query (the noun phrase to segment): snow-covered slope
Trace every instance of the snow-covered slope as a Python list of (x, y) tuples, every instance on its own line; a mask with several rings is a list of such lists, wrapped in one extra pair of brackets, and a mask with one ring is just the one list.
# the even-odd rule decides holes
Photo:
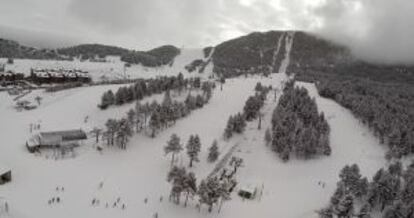
[[(9, 203), (10, 213), (5, 217), (22, 218), (61, 218), (84, 217), (98, 218), (126, 217), (153, 217), (156, 212), (160, 218), (229, 217), (247, 218), (252, 217), (269, 218), (273, 217), (292, 218), (302, 218), (317, 217), (315, 211), (323, 207), (328, 202), (338, 180), (338, 172), (346, 164), (358, 163), (363, 175), (371, 177), (377, 169), (385, 165), (384, 149), (368, 129), (356, 120), (349, 111), (332, 101), (319, 96), (314, 85), (300, 82), (296, 85), (305, 87), (316, 100), (319, 110), (324, 112), (331, 129), (330, 139), (332, 150), (332, 156), (306, 161), (293, 159), (284, 164), (271, 149), (265, 145), (263, 138), (266, 128), (270, 128), (271, 115), (287, 79), (286, 70), (289, 63), (290, 48), (293, 39), (287, 38), (285, 58), (278, 74), (273, 74), (268, 78), (256, 76), (227, 79), (222, 91), (217, 87), (209, 104), (176, 123), (173, 127), (163, 131), (155, 138), (150, 138), (142, 134), (135, 135), (128, 144), (127, 150), (120, 150), (103, 145), (103, 152), (98, 152), (93, 137), (76, 150), (76, 156), (54, 159), (51, 153), (44, 152), (40, 155), (29, 154), (24, 145), (30, 135), (29, 128), (30, 123), (41, 124), (41, 130), (56, 130), (74, 128), (89, 129), (96, 126), (102, 126), (108, 118), (118, 118), (135, 105), (129, 104), (118, 107), (111, 107), (104, 111), (98, 110), (97, 105), (103, 92), (109, 89), (117, 89), (119, 85), (94, 86), (77, 88), (54, 93), (46, 93), (41, 90), (34, 91), (22, 99), (32, 100), (38, 95), (44, 97), (41, 106), (35, 110), (20, 112), (15, 111), (11, 97), (4, 92), (0, 92), (0, 140), (0, 164), (12, 168), (13, 182), (0, 186), (0, 199), (4, 199)], [(210, 215), (204, 207), (200, 213), (195, 207), (197, 201), (191, 200), (187, 208), (168, 202), (170, 185), (165, 181), (171, 158), (164, 155), (163, 147), (173, 132), (181, 137), (181, 141), (185, 146), (190, 134), (200, 134), (202, 146), (199, 162), (191, 169), (197, 176), (198, 182), (212, 172), (216, 165), (206, 162), (208, 148), (214, 139), (218, 140), (220, 154), (224, 154), (236, 145), (234, 155), (244, 158), (244, 164), (238, 171), (237, 178), (240, 184), (252, 182), (259, 187), (259, 197), (252, 201), (242, 201), (234, 192), (231, 200), (226, 202), (218, 215), (216, 207)], [(257, 120), (249, 122), (243, 135), (237, 135), (227, 141), (222, 140), (223, 131), (229, 116), (242, 111), (245, 102), (250, 95), (254, 94), (254, 88), (257, 82), (272, 86), (277, 92), (270, 92), (263, 109), (264, 116), (261, 130), (257, 129)], [(172, 65), (158, 68), (145, 68), (137, 65), (127, 69), (126, 73), (132, 78), (177, 74), (194, 59), (203, 59), (203, 54), (201, 50), (183, 50)], [(183, 151), (178, 157), (178, 165), (188, 166), (188, 158)], [(101, 64), (93, 74), (98, 79), (102, 74), (99, 69), (108, 70), (109, 65)], [(161, 100), (162, 95), (154, 95), (143, 101)], [(49, 204), (49, 200), (58, 198), (62, 202)], [(204, 75), (209, 76), (212, 67), (208, 66)], [(100, 200), (98, 205), (92, 206), (92, 199)], [(113, 71), (107, 75), (115, 76), (121, 73)], [(186, 73), (186, 76), (199, 75)], [(119, 197), (119, 204), (114, 205)], [(24, 66), (22, 62), (16, 66)]]
[[(252, 94), (257, 81), (279, 87), (286, 78), (284, 74), (274, 74), (271, 79), (255, 77), (228, 79), (222, 90), (216, 89), (211, 102), (202, 109), (195, 111), (188, 117), (177, 122), (175, 126), (163, 132), (155, 140), (143, 135), (136, 135), (128, 145), (128, 150), (105, 149), (102, 154), (93, 149), (94, 144), (92, 139), (79, 149), (77, 157), (61, 160), (47, 159), (45, 155), (35, 156), (26, 151), (24, 143), (29, 135), (29, 123), (41, 120), (42, 129), (59, 129), (101, 125), (109, 117), (122, 116), (132, 105), (100, 111), (95, 107), (103, 91), (118, 86), (99, 86), (74, 89), (53, 94), (31, 93), (44, 96), (44, 104), (36, 110), (18, 113), (11, 108), (11, 101), (5, 93), (0, 93), (2, 121), (0, 125), (0, 137), (4, 143), (1, 144), (0, 160), (13, 169), (13, 182), (0, 187), (0, 196), (8, 199), (11, 210), (11, 217), (33, 218), (54, 217), (150, 217), (158, 211), (159, 217), (252, 217), (272, 217), (276, 214), (286, 218), (307, 217), (315, 216), (314, 211), (326, 203), (335, 186), (338, 170), (348, 163), (360, 163), (362, 174), (369, 176), (384, 163), (383, 150), (376, 139), (347, 111), (332, 101), (320, 98), (312, 85), (302, 83), (316, 99), (320, 110), (324, 111), (332, 130), (331, 136), (332, 156), (316, 160), (306, 161), (293, 160), (288, 163), (282, 163), (270, 149), (264, 145), (263, 138), (264, 131), (270, 124), (271, 112), (276, 105), (273, 96), (269, 96), (264, 109), (264, 128), (260, 131), (256, 130), (257, 120), (250, 123), (244, 136), (237, 136), (225, 143), (221, 138), (228, 116), (241, 111), (247, 97)], [(178, 206), (168, 202), (169, 185), (165, 180), (169, 165), (169, 157), (164, 156), (163, 147), (172, 133), (177, 133), (185, 144), (190, 134), (200, 134), (202, 145), (201, 161), (193, 168), (199, 180), (208, 175), (215, 166), (206, 162), (207, 150), (213, 140), (218, 138), (220, 151), (223, 153), (236, 143), (240, 143), (235, 155), (243, 157), (245, 162), (238, 176), (240, 182), (255, 180), (264, 185), (263, 197), (256, 201), (241, 201), (235, 194), (232, 201), (225, 203), (220, 214), (208, 214), (205, 207), (200, 214), (194, 207), (195, 202), (191, 202), (189, 207)], [(119, 206), (112, 208), (113, 203), (119, 196), (126, 207), (123, 211)], [(46, 202), (54, 197), (60, 197), (62, 202), (50, 205)], [(185, 154), (180, 154), (179, 164), (187, 165), (188, 161)], [(100, 205), (95, 207), (90, 205), (93, 198), (100, 199)], [(318, 185), (318, 180), (326, 183), (325, 189)], [(64, 186), (64, 192), (55, 190), (57, 186)], [(99, 189), (99, 182), (104, 182), (103, 188)], [(88, 122), (84, 123), (85, 116), (89, 116)], [(144, 198), (148, 198), (148, 203), (144, 203)], [(108, 201), (109, 208), (104, 207)], [(160, 202), (161, 195), (164, 200)]]

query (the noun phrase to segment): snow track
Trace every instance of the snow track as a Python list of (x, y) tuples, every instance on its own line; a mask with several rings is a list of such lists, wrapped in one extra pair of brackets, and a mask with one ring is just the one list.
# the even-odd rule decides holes
[(285, 33), (284, 33), (282, 34), (281, 34), (278, 40), (277, 46), (274, 52), (272, 60), (271, 68), (270, 72), (273, 73), (275, 73), (275, 67), (277, 58), (280, 52), (281, 43), (284, 37), (285, 37)]
[(289, 66), (290, 60), (290, 54), (294, 38), (294, 32), (288, 32), (285, 38), (285, 52), (286, 50), (285, 56), (283, 60), (279, 69), (278, 73), (285, 74), (288, 66)]

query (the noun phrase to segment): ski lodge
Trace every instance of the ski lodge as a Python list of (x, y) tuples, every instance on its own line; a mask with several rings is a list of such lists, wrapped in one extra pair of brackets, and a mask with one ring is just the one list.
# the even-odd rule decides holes
[(50, 132), (41, 132), (33, 136), (26, 142), (26, 146), (28, 150), (32, 153), (41, 149), (53, 148), (64, 149), (73, 149), (74, 147), (78, 147), (83, 140), (87, 139), (86, 133), (80, 129), (75, 130), (56, 131)]
[(11, 169), (4, 166), (0, 165), (0, 185), (2, 185), (6, 183), (11, 182), (12, 177), (11, 170)]

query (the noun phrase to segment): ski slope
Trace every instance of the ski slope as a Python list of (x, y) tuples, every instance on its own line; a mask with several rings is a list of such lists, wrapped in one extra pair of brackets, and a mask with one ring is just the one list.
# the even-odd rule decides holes
[[(0, 196), (7, 199), (11, 207), (10, 217), (28, 218), (59, 217), (149, 217), (158, 212), (159, 217), (185, 218), (196, 217), (274, 217), (275, 213), (285, 218), (308, 217), (316, 217), (314, 211), (327, 203), (335, 187), (339, 170), (346, 164), (359, 163), (363, 175), (370, 177), (379, 168), (385, 165), (383, 149), (369, 131), (353, 117), (351, 113), (332, 101), (319, 97), (313, 85), (301, 83), (299, 85), (306, 87), (316, 99), (320, 110), (324, 112), (331, 127), (331, 136), (332, 156), (307, 161), (293, 160), (285, 164), (263, 143), (264, 130), (270, 127), (270, 118), (273, 110), (277, 103), (270, 94), (264, 108), (263, 128), (257, 131), (257, 121), (250, 122), (244, 135), (239, 135), (226, 142), (221, 137), (228, 117), (242, 110), (245, 101), (253, 92), (254, 86), (258, 81), (278, 87), (282, 85), (286, 77), (281, 74), (276, 74), (269, 78), (252, 77), (228, 79), (221, 92), (217, 87), (211, 102), (202, 109), (194, 111), (190, 116), (179, 121), (173, 127), (162, 132), (154, 139), (139, 134), (133, 137), (126, 151), (105, 148), (102, 154), (93, 149), (95, 145), (92, 138), (79, 149), (76, 157), (56, 160), (28, 153), (24, 146), (24, 142), (30, 134), (28, 124), (41, 119), (42, 130), (60, 129), (101, 125), (109, 117), (121, 116), (134, 105), (111, 108), (106, 111), (100, 111), (96, 107), (100, 94), (109, 88), (117, 88), (117, 86), (104, 86), (88, 87), (64, 91), (53, 96), (44, 95), (44, 104), (34, 111), (17, 112), (9, 106), (10, 98), (4, 93), (0, 93), (2, 121), (0, 125), (0, 136), (2, 140), (0, 156), (1, 163), (11, 167), (13, 171), (13, 181), (0, 187)], [(264, 184), (263, 197), (253, 201), (243, 201), (234, 193), (231, 200), (225, 203), (219, 215), (216, 210), (209, 215), (204, 207), (200, 214), (192, 201), (187, 208), (167, 202), (170, 185), (166, 183), (166, 174), (169, 168), (170, 156), (164, 156), (163, 147), (172, 133), (177, 133), (185, 144), (190, 134), (199, 134), (202, 142), (201, 162), (195, 164), (193, 170), (199, 180), (207, 176), (213, 169), (215, 165), (206, 162), (207, 150), (214, 139), (218, 139), (220, 152), (224, 153), (235, 144), (239, 144), (234, 155), (244, 158), (244, 166), (239, 170), (238, 179), (240, 183), (253, 180), (260, 185)], [(119, 196), (127, 208), (123, 210), (118, 206), (112, 209), (112, 204)], [(178, 165), (187, 165), (189, 161), (183, 152), (179, 157)], [(62, 202), (58, 204), (48, 205), (47, 201), (51, 198), (60, 196)], [(94, 197), (100, 200), (100, 206), (92, 207), (91, 202)], [(56, 186), (65, 187), (64, 193), (55, 191)], [(319, 180), (327, 184), (324, 188), (318, 185)], [(84, 123), (84, 116), (89, 116), (88, 122)], [(99, 189), (100, 182), (104, 183), (103, 188)], [(148, 198), (148, 203), (144, 203), (144, 198)], [(160, 99), (162, 95), (153, 97)], [(107, 201), (110, 206), (105, 208)], [(163, 202), (159, 200), (163, 195)]]
[[(53, 94), (43, 93), (44, 103), (37, 110), (18, 112), (13, 109), (10, 97), (5, 93), (0, 93), (2, 121), (0, 125), (0, 136), (5, 141), (1, 144), (0, 161), (13, 169), (13, 182), (0, 187), (0, 195), (8, 200), (11, 210), (11, 217), (125, 217), (150, 216), (155, 212), (172, 214), (173, 217), (182, 217), (182, 213), (189, 213), (188, 217), (194, 217), (195, 210), (187, 210), (180, 212), (180, 208), (167, 202), (169, 187), (165, 180), (166, 173), (169, 168), (169, 157), (164, 156), (163, 147), (172, 133), (177, 133), (185, 143), (189, 135), (199, 133), (204, 147), (201, 157), (202, 163), (198, 164), (194, 169), (201, 178), (209, 172), (215, 165), (206, 163), (206, 150), (214, 139), (219, 139), (220, 149), (225, 150), (229, 145), (220, 139), (228, 117), (241, 110), (247, 97), (253, 93), (254, 86), (261, 78), (229, 79), (221, 92), (217, 88), (211, 102), (202, 109), (194, 111), (190, 116), (177, 122), (175, 126), (163, 132), (154, 140), (144, 135), (136, 135), (129, 144), (127, 151), (120, 151), (116, 149), (105, 149), (102, 154), (93, 149), (94, 144), (92, 139), (79, 149), (77, 157), (60, 160), (48, 159), (43, 155), (37, 156), (28, 153), (24, 146), (25, 141), (29, 136), (29, 124), (41, 120), (41, 130), (55, 130), (100, 125), (108, 118), (123, 115), (132, 105), (108, 109), (108, 111), (99, 111), (96, 106), (102, 93), (109, 88), (117, 88), (117, 86), (94, 86), (63, 91)], [(117, 208), (106, 209), (101, 203), (101, 207), (91, 207), (91, 202), (94, 197), (101, 199), (101, 202), (112, 202), (120, 196), (128, 207), (124, 210)], [(50, 198), (58, 196), (62, 199), (62, 203), (51, 206), (47, 202)], [(166, 199), (161, 205), (155, 202), (161, 195)], [(55, 192), (57, 186), (66, 187), (64, 192)], [(179, 158), (183, 164), (187, 164), (187, 160), (184, 154)], [(101, 190), (97, 190), (98, 184), (104, 180), (104, 186)], [(153, 204), (144, 204), (143, 201), (147, 196)], [(88, 123), (84, 123), (84, 116), (89, 116)]]
[[(30, 123), (41, 124), (41, 131), (77, 128), (91, 129), (96, 126), (102, 127), (108, 118), (119, 118), (135, 104), (127, 104), (102, 111), (97, 108), (102, 93), (109, 89), (116, 90), (120, 85), (93, 86), (77, 88), (54, 93), (46, 93), (41, 90), (36, 90), (23, 98), (32, 101), (38, 95), (43, 98), (42, 104), (35, 110), (20, 112), (15, 111), (11, 97), (4, 92), (0, 92), (0, 137), (2, 141), (0, 145), (0, 165), (6, 165), (12, 169), (13, 179), (11, 183), (0, 185), (0, 198), (4, 198), (9, 204), (10, 210), (9, 214), (0, 217), (25, 218), (70, 218), (74, 217), (113, 218), (153, 217), (156, 212), (158, 217), (181, 218), (235, 217), (240, 218), (261, 217), (304, 218), (317, 217), (316, 211), (326, 205), (335, 188), (339, 170), (347, 164), (359, 163), (362, 175), (369, 177), (386, 164), (384, 157), (385, 150), (367, 128), (355, 119), (350, 112), (333, 101), (320, 97), (312, 83), (297, 83), (298, 86), (305, 87), (316, 100), (319, 110), (324, 112), (331, 129), (330, 142), (332, 149), (332, 156), (306, 161), (293, 159), (284, 164), (273, 151), (264, 144), (264, 131), (270, 127), (271, 116), (287, 80), (286, 69), (289, 64), (289, 55), (294, 35), (285, 38), (286, 53), (278, 74), (273, 74), (269, 77), (252, 76), (227, 79), (221, 91), (219, 85), (214, 91), (212, 99), (201, 109), (193, 111), (189, 116), (180, 120), (172, 127), (163, 131), (154, 139), (142, 134), (136, 134), (127, 145), (127, 150), (120, 150), (103, 146), (103, 152), (97, 152), (93, 136), (76, 150), (76, 156), (63, 159), (54, 159), (47, 153), (36, 155), (28, 153), (24, 144), (30, 135), (29, 128)], [(216, 165), (206, 161), (209, 148), (214, 139), (218, 140), (219, 149), (222, 156), (234, 147), (234, 155), (244, 158), (244, 165), (238, 170), (237, 179), (240, 184), (253, 183), (259, 187), (259, 196), (253, 201), (242, 201), (235, 192), (231, 195), (232, 200), (225, 202), (219, 214), (216, 206), (210, 215), (204, 206), (199, 213), (196, 200), (190, 200), (188, 208), (168, 202), (170, 186), (166, 181), (166, 176), (170, 166), (170, 156), (165, 156), (163, 148), (173, 132), (179, 136), (184, 147), (190, 134), (199, 134), (202, 145), (199, 163), (189, 170), (194, 172), (199, 182), (213, 171)], [(254, 94), (254, 88), (257, 82), (272, 86), (276, 91), (271, 91), (262, 110), (263, 114), (262, 128), (257, 130), (258, 120), (249, 122), (243, 135), (236, 135), (228, 141), (222, 140), (222, 134), (229, 116), (242, 111), (245, 102), (249, 96)], [(202, 50), (186, 50), (177, 57), (173, 65), (155, 69), (146, 69), (140, 66), (133, 66), (126, 71), (130, 77), (153, 77), (158, 75), (178, 73), (186, 64), (197, 58), (203, 59)], [(187, 166), (189, 160), (183, 151), (178, 157), (177, 164), (181, 166)], [(143, 101), (161, 100), (163, 95), (154, 95)], [(50, 199), (60, 197), (61, 203), (47, 204)], [(92, 199), (100, 200), (98, 205), (92, 206)], [(94, 74), (98, 79), (101, 74), (99, 68)], [(98, 66), (107, 71), (109, 66)], [(113, 206), (119, 197), (119, 204)]]

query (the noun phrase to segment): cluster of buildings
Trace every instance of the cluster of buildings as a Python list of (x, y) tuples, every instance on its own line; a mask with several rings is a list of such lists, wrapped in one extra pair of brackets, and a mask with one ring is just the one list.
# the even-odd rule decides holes
[(71, 70), (57, 69), (59, 70), (53, 69), (31, 69), (30, 75), (30, 79), (34, 82), (37, 83), (54, 83), (75, 82), (79, 82), (88, 83), (92, 80), (88, 72), (79, 70), (74, 70), (76, 69)]
[(91, 82), (91, 78), (89, 73), (85, 71), (73, 69), (68, 70), (64, 69), (31, 69), (29, 78), (22, 73), (18, 73), (11, 71), (5, 71), (4, 66), (0, 65), (0, 82), (10, 84), (14, 84), (18, 82), (24, 80), (42, 84), (43, 83), (57, 83), (74, 82), (78, 82), (87, 83)]

